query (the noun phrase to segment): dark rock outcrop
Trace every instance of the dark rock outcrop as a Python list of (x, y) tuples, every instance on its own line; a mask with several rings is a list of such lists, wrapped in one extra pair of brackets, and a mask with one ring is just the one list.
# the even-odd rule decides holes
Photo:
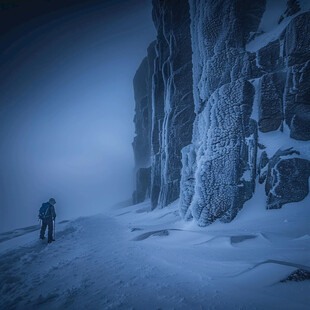
[(284, 98), (285, 102), (285, 119), (287, 124), (291, 130), (290, 134), (292, 138), (305, 141), (310, 140), (310, 59), (306, 63), (299, 65), (295, 65), (289, 68), (288, 73), (286, 84), (286, 89)]
[(266, 152), (267, 151), (263, 151), (260, 157), (260, 158), (258, 166), (258, 171), (259, 183), (262, 184), (266, 180), (267, 174), (267, 165), (269, 161), (268, 156)]
[(310, 12), (306, 12), (294, 18), (282, 34), (284, 48), (283, 52), (288, 66), (288, 74), (286, 84), (286, 89), (284, 98), (285, 120), (291, 131), (291, 137), (298, 140), (310, 140), (310, 34)]
[(153, 105), (152, 156), (151, 195), (152, 209), (158, 205), (162, 207), (167, 205), (179, 197), (180, 189), (181, 167), (181, 149), (191, 142), (192, 132), (192, 126), (194, 119), (194, 110), (192, 90), (192, 74), (190, 25), (189, 10), (189, 6), (186, 0), (163, 1), (155, 0), (153, 3), (153, 18), (157, 33), (155, 65), (153, 79)]
[(139, 168), (136, 174), (136, 189), (133, 194), (133, 202), (135, 203), (139, 203), (144, 201), (150, 194), (150, 187), (151, 181), (150, 183), (151, 173), (151, 167), (147, 167), (149, 168)]
[[(152, 208), (165, 206), (177, 199), (180, 193), (181, 163), (181, 149), (191, 142), (193, 121), (195, 117), (192, 89), (192, 57), (190, 27), (189, 5), (187, 0), (177, 1), (167, 1), (153, 0), (153, 18), (157, 33), (157, 41), (149, 49), (147, 58), (141, 65), (134, 80), (135, 88), (136, 110), (135, 122), (137, 135), (134, 142), (134, 148), (137, 168), (151, 166), (150, 189)], [(139, 178), (137, 174), (137, 193), (139, 185)]]
[(310, 272), (306, 270), (302, 269), (298, 269), (293, 272), (287, 277), (279, 282), (283, 283), (291, 281), (298, 282), (299, 282), (307, 280), (310, 280)]
[(260, 49), (257, 53), (257, 58), (258, 66), (265, 72), (273, 72), (279, 69), (280, 69), (283, 64), (283, 57), (280, 56), (280, 40), (274, 40), (276, 41), (271, 42), (265, 46)]
[(258, 122), (260, 132), (267, 132), (277, 130), (281, 126), (283, 119), (283, 94), (285, 83), (285, 74), (281, 72), (277, 72), (275, 73), (265, 74), (261, 79), (260, 105), (259, 106), (259, 120)]
[[(300, 155), (300, 153), (291, 149), (282, 151), (280, 149), (271, 159), (269, 163), (267, 177), (265, 187), (267, 199), (267, 209), (276, 209), (281, 208), (283, 204), (294, 202), (298, 202), (304, 199), (308, 195), (309, 191), (310, 163), (310, 161), (296, 157), (292, 157), (293, 154)], [(286, 158), (291, 157), (293, 158)]]
[(133, 203), (138, 203), (144, 201), (150, 194), (150, 189), (151, 185), (150, 181), (151, 169), (150, 170), (151, 162), (151, 154), (152, 146), (151, 141), (152, 119), (152, 78), (154, 70), (154, 66), (153, 66), (155, 55), (155, 41), (148, 47), (148, 55), (142, 62), (135, 75), (133, 83), (135, 98), (135, 115), (134, 119), (136, 135), (133, 142), (133, 146), (135, 162), (136, 182), (136, 189), (133, 195)]

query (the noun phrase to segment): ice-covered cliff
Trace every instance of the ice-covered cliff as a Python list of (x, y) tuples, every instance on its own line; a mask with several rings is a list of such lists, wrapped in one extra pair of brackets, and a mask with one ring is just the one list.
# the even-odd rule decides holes
[[(192, 125), (195, 117), (192, 90), (192, 69), (189, 4), (186, 0), (162, 1), (155, 0), (153, 4), (153, 20), (158, 33), (155, 45), (149, 46), (147, 58), (142, 63), (134, 79), (136, 110), (135, 122), (136, 126), (136, 136), (133, 145), (136, 159), (137, 177), (137, 187), (134, 196), (134, 202), (141, 202), (146, 196), (151, 196), (152, 207), (165, 206), (179, 197), (181, 172), (181, 149), (192, 141)], [(146, 167), (151, 167), (146, 171)]]
[[(153, 0), (153, 18), (158, 33), (154, 52), (148, 51), (148, 59), (153, 61), (143, 61), (136, 77), (143, 71), (145, 84), (135, 77), (136, 111), (136, 139), (134, 145), (136, 157), (145, 156), (145, 164), (136, 166), (149, 169), (147, 182), (153, 207), (167, 205), (180, 196), (180, 212), (185, 220), (193, 218), (203, 227), (216, 220), (231, 221), (247, 200), (251, 199), (258, 186), (264, 186), (266, 209), (280, 208), (287, 203), (300, 201), (308, 195), (310, 170), (310, 2), (299, 0), (280, 1), (264, 0), (246, 1), (215, 0), (163, 1)], [(141, 86), (146, 89), (147, 113), (139, 103)], [(138, 169), (138, 183), (142, 176)], [(137, 191), (142, 187), (137, 183)]]
[(135, 75), (133, 85), (134, 85), (135, 103), (136, 103), (135, 110), (135, 115), (134, 119), (136, 135), (133, 142), (133, 146), (135, 162), (136, 176), (136, 188), (133, 194), (133, 202), (138, 203), (143, 201), (149, 196), (150, 190), (151, 157), (151, 151), (152, 147), (151, 143), (152, 121), (152, 78), (154, 71), (155, 47), (155, 42), (152, 42), (148, 48), (148, 54), (141, 64)]

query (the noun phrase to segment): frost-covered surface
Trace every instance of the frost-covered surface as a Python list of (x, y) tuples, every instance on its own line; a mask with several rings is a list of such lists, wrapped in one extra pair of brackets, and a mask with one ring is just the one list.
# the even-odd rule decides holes
[[(189, 194), (193, 196), (191, 200), (184, 192), (181, 198), (181, 212), (186, 211), (184, 200), (190, 201), (189, 207), (194, 218), (202, 226), (212, 223), (215, 219), (220, 218), (224, 221), (230, 221), (237, 211), (242, 208), (244, 202), (251, 197), (255, 178), (256, 137), (256, 127), (250, 123), (250, 116), (252, 112), (254, 89), (250, 82), (238, 79), (236, 82), (224, 85), (212, 94), (208, 101), (197, 122), (196, 141), (204, 141), (199, 147), (196, 158), (197, 166), (197, 171), (194, 178), (190, 183), (185, 174), (182, 178), (182, 187), (188, 186), (188, 182), (192, 190), (186, 189)], [(184, 163), (184, 169), (188, 170), (191, 162)]]
[(133, 194), (133, 203), (138, 203), (143, 201), (149, 197), (151, 184), (150, 183), (151, 150), (152, 112), (152, 76), (154, 72), (155, 42), (150, 44), (147, 57), (143, 60), (135, 75), (133, 83), (135, 98), (135, 115), (134, 119), (136, 135), (133, 142), (133, 146), (135, 161), (136, 183), (136, 188)]
[[(134, 79), (136, 103), (136, 115), (135, 119), (137, 136), (134, 142), (136, 158), (142, 158), (151, 165), (151, 178), (150, 195), (153, 208), (158, 206), (162, 207), (167, 205), (179, 197), (181, 172), (181, 149), (192, 141), (192, 126), (194, 119), (194, 110), (192, 90), (192, 73), (190, 29), (189, 6), (187, 0), (177, 1), (155, 1), (153, 3), (153, 18), (157, 33), (157, 38), (155, 46), (156, 56), (149, 48), (147, 61), (143, 61)], [(143, 201), (147, 195), (139, 194), (141, 188), (138, 174), (137, 177), (137, 190), (135, 194), (140, 199), (134, 199), (135, 202)], [(143, 165), (139, 163), (135, 165), (139, 168)]]
[[(192, 141), (192, 145), (183, 149), (183, 166), (181, 183), (180, 212), (185, 219), (189, 219), (193, 216), (199, 225), (205, 226), (217, 219), (228, 221), (234, 218), (246, 200), (251, 199), (256, 182), (264, 183), (265, 188), (264, 196), (266, 208), (280, 208), (283, 204), (300, 201), (308, 195), (310, 134), (310, 17), (309, 6), (304, 2), (288, 1), (287, 4), (274, 1), (251, 1), (246, 6), (237, 1), (228, 1), (190, 0), (190, 4), (193, 59), (193, 88), (196, 116)], [(242, 92), (243, 85), (253, 84), (253, 91)], [(283, 156), (288, 148), (292, 152), (291, 156)]]
[(194, 110), (192, 90), (192, 72), (191, 51), (189, 6), (187, 0), (161, 1), (155, 0), (153, 3), (153, 18), (157, 33), (155, 66), (153, 80), (153, 127), (152, 136), (154, 142), (152, 158), (152, 188), (151, 199), (153, 208), (158, 205), (162, 207), (167, 205), (179, 197), (181, 172), (181, 149), (190, 143), (192, 135), (192, 126), (194, 119)]
[(265, 210), (263, 194), (264, 185), (258, 185), (253, 198), (245, 203), (244, 207), (232, 223), (225, 224), (218, 222), (205, 228), (200, 228), (192, 222), (184, 222), (178, 215), (178, 201), (167, 208), (151, 211), (150, 201), (133, 206), (119, 208), (93, 217), (79, 219), (57, 225), (56, 241), (50, 245), (38, 240), (38, 231), (32, 232), (24, 228), (26, 233), (17, 237), (15, 233), (5, 235), (16, 237), (0, 242), (0, 309), (78, 309), (194, 309), (237, 310), (241, 309), (308, 310), (310, 305), (310, 282), (305, 276), (298, 276), (298, 281), (293, 280), (296, 276), (310, 271), (310, 207), (309, 196), (299, 204), (291, 203), (279, 210)]
[[(155, 46), (156, 54), (151, 53), (154, 64), (148, 60), (148, 68), (142, 63), (143, 79), (137, 79), (135, 89), (136, 97), (141, 98), (147, 93), (148, 101), (147, 114), (140, 103), (136, 111), (137, 142), (134, 146), (137, 159), (140, 155), (151, 165), (151, 169), (138, 171), (137, 180), (136, 203), (150, 196), (153, 208), (169, 204), (180, 196), (179, 209), (185, 220), (193, 219), (202, 227), (218, 219), (226, 222), (232, 220), (247, 200), (251, 199), (257, 182), (265, 186), (264, 200), (267, 209), (278, 208), (287, 203), (304, 199), (308, 194), (310, 147), (310, 2), (294, 0), (287, 1), (259, 0), (246, 2), (225, 0), (221, 1), (202, 0), (178, 1), (161, 1), (153, 0), (153, 19), (158, 34)], [(292, 156), (277, 156), (290, 148)], [(145, 177), (145, 171), (150, 171), (150, 176)], [(147, 187), (141, 184), (147, 179)], [(148, 151), (142, 152), (146, 146)]]
[(246, 49), (251, 52), (255, 52), (257, 51), (268, 43), (278, 39), (281, 33), (285, 28), (290, 23), (293, 18), (300, 14), (310, 10), (310, 2), (307, 0), (292, 0), (288, 1), (284, 0), (277, 1), (273, 0), (266, 0), (266, 9), (262, 18), (256, 34), (254, 39), (247, 44)]

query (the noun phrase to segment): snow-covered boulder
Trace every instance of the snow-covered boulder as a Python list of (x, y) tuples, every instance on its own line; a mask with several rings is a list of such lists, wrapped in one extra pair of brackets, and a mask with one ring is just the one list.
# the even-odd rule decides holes
[(298, 158), (299, 152), (289, 149), (283, 151), (279, 150), (270, 161), (268, 166), (268, 170), (265, 188), (267, 197), (267, 209), (276, 209), (281, 208), (283, 204), (294, 202), (298, 202), (304, 199), (308, 195), (309, 191), (310, 164), (309, 160)]

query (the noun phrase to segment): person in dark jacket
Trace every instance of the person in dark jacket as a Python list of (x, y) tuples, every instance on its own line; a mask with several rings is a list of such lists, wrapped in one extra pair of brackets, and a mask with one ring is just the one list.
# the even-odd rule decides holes
[(55, 241), (53, 237), (53, 222), (56, 218), (56, 214), (54, 206), (56, 202), (54, 198), (50, 198), (48, 202), (42, 204), (42, 206), (40, 210), (39, 217), (42, 220), (42, 224), (40, 233), (40, 237), (41, 239), (45, 239), (44, 234), (45, 236), (46, 227), (48, 227), (48, 243), (50, 243), (53, 241)]

